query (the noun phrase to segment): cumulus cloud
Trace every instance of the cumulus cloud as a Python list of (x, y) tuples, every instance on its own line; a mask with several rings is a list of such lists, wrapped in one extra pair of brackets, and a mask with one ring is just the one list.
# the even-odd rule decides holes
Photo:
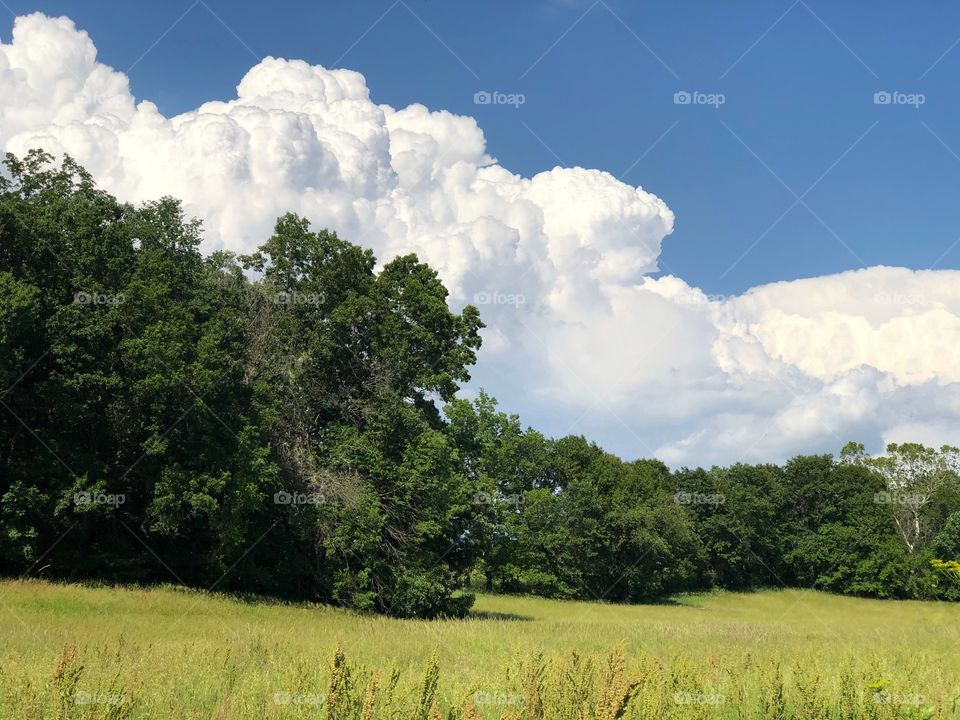
[(559, 167), (526, 179), (496, 162), (475, 119), (416, 104), (399, 109), (375, 103), (360, 73), (313, 66), (301, 61), (267, 58), (246, 73), (230, 102), (211, 102), (176, 117), (166, 117), (148, 100), (137, 102), (124, 75), (98, 62), (95, 45), (69, 20), (36, 14), (16, 19), (12, 43), (0, 45), (0, 147), (20, 154), (35, 146), (76, 157), (111, 193), (135, 202), (170, 194), (183, 198), (187, 211), (205, 220), (206, 247), (248, 251), (268, 237), (275, 217), (289, 209), (374, 250), (381, 259), (413, 251), (438, 269), (451, 291), (452, 305), (476, 302), (489, 326), (476, 378), (509, 406), (554, 433), (587, 431), (627, 456), (657, 454), (673, 464), (751, 459), (779, 460), (795, 452), (833, 450), (853, 436), (875, 444), (906, 435), (941, 440), (960, 431), (960, 358), (950, 351), (960, 342), (960, 285), (957, 272), (922, 272), (886, 267), (757, 287), (736, 298), (712, 298), (676, 277), (651, 278), (675, 217), (661, 198), (598, 170)]

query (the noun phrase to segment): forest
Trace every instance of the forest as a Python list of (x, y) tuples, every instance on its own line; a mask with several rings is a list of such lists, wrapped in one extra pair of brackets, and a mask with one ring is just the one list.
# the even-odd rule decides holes
[(253, 254), (201, 253), (202, 227), (171, 197), (135, 206), (108, 195), (74, 162), (35, 151), (24, 157), (6, 156), (0, 180), (0, 576), (152, 585), (162, 583), (319, 602), (402, 617), (461, 616), (470, 609), (476, 591), (639, 603), (693, 590), (798, 587), (866, 597), (960, 600), (960, 449), (896, 443), (877, 457), (853, 441), (833, 455), (798, 456), (785, 463), (671, 469), (656, 459), (622, 460), (581, 436), (546, 438), (481, 391), (468, 400), (459, 393), (477, 360), (483, 322), (475, 306), (453, 312), (438, 274), (412, 254), (386, 260), (291, 213), (278, 219), (273, 233)]

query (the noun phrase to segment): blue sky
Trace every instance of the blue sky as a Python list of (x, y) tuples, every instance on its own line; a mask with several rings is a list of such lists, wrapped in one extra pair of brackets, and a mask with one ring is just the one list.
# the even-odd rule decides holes
[[(356, 69), (365, 74), (375, 101), (401, 106), (414, 102), (478, 117), (491, 153), (509, 169), (528, 176), (562, 163), (604, 169), (663, 198), (677, 215), (676, 230), (665, 242), (660, 266), (713, 294), (732, 294), (758, 284), (880, 264), (955, 269), (960, 260), (960, 203), (956, 202), (960, 170), (960, 131), (955, 122), (960, 105), (956, 81), (960, 60), (960, 7), (944, 3), (909, 6), (883, 0), (865, 6), (817, 1), (667, 2), (422, 2), (260, 2), (212, 0), (153, 3), (4, 0), (13, 13), (67, 14), (95, 39), (102, 62), (129, 73), (135, 96), (154, 100), (166, 115), (188, 110), (209, 99), (233, 97), (236, 83), (260, 56), (273, 55)], [(480, 90), (525, 94), (521, 108), (474, 105), (473, 95)], [(884, 90), (924, 94), (922, 107), (874, 105), (873, 93)], [(675, 91), (722, 93), (726, 102), (720, 107), (674, 105)]]
[[(877, 451), (888, 441), (960, 442), (960, 204), (956, 200), (960, 175), (960, 6), (943, 3), (912, 6), (881, 0), (868, 6), (812, 0), (635, 3), (618, 0), (275, 2), (184, 0), (156, 3), (0, 0), (0, 8), (22, 17), (17, 41), (0, 21), (0, 99), (0, 146), (20, 153), (37, 145), (76, 156), (108, 190), (129, 201), (173, 193), (204, 221), (211, 244), (245, 252), (266, 237), (277, 214), (292, 209), (376, 251), (382, 259), (413, 251), (436, 267), (451, 291), (451, 303), (477, 302), (489, 328), (468, 394), (483, 386), (529, 423), (552, 435), (583, 433), (627, 457), (656, 455), (675, 465), (782, 459), (799, 452), (834, 452), (852, 438)], [(305, 60), (312, 65), (357, 70), (359, 77), (282, 63), (258, 63), (266, 56)], [(489, 153), (516, 177), (490, 166), (473, 123), (439, 111), (477, 118)], [(478, 92), (524, 98), (522, 103), (476, 103)], [(543, 173), (557, 166), (605, 169), (612, 177), (577, 169)], [(136, 98), (157, 103), (134, 108), (125, 80)], [(236, 85), (249, 73), (244, 97), (237, 99)], [(94, 44), (104, 68), (88, 61)], [(197, 110), (213, 99), (231, 104)]]

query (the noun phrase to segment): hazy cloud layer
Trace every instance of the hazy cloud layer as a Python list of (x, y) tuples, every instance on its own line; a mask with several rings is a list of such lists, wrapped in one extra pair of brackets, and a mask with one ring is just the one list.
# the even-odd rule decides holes
[(738, 297), (714, 299), (676, 277), (652, 278), (664, 239), (672, 231), (674, 215), (661, 199), (599, 170), (558, 168), (524, 179), (494, 161), (475, 119), (413, 105), (399, 110), (372, 102), (362, 74), (267, 57), (240, 80), (235, 101), (207, 103), (191, 112), (167, 119), (150, 101), (135, 102), (124, 74), (97, 63), (94, 43), (69, 20), (34, 15), (17, 19), (12, 44), (0, 46), (0, 147), (19, 153), (36, 146), (75, 156), (109, 190), (127, 201), (170, 195), (184, 198), (187, 210), (205, 220), (207, 247), (249, 251), (269, 235), (275, 216), (291, 209), (375, 251), (382, 260), (412, 250), (438, 269), (451, 290), (451, 304), (477, 303), (490, 327), (475, 376), (510, 408), (556, 433), (586, 431), (628, 456), (656, 454), (673, 464), (783, 458), (799, 451), (835, 450), (853, 436), (870, 443), (907, 438), (942, 442), (960, 437), (960, 273), (883, 267), (758, 287)]

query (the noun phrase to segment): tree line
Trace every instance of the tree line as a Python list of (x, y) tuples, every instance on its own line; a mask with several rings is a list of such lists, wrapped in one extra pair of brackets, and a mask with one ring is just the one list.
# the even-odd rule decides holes
[(838, 457), (800, 456), (781, 466), (772, 464), (672, 470), (657, 460), (623, 461), (582, 437), (547, 438), (504, 411), (484, 392), (471, 401), (456, 396), (476, 359), (483, 324), (474, 306), (453, 313), (438, 274), (411, 254), (378, 266), (373, 254), (291, 214), (278, 219), (272, 236), (253, 254), (200, 253), (201, 229), (171, 197), (134, 207), (109, 196), (76, 162), (35, 151), (22, 158), (6, 155), (0, 183), (0, 574), (62, 579), (183, 585), (319, 601), (406, 617), (458, 616), (469, 610), (475, 590), (615, 601), (652, 601), (682, 590), (800, 586), (874, 597), (960, 599), (957, 585), (943, 568), (960, 559), (960, 450), (904, 444), (875, 459), (852, 443)]

